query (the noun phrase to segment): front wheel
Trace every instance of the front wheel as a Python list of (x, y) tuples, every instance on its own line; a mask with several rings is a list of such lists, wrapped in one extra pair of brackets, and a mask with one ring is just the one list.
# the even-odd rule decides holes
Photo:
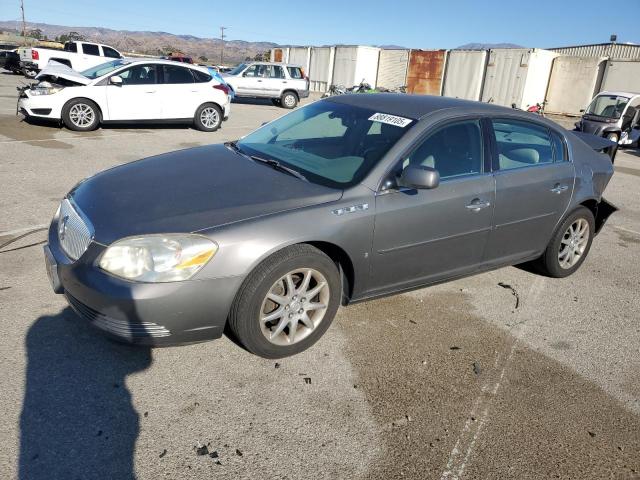
[(580, 207), (569, 215), (557, 228), (545, 252), (539, 260), (539, 265), (545, 274), (557, 278), (567, 277), (576, 271), (584, 261), (590, 249), (595, 231), (595, 222), (593, 214), (590, 210), (584, 207)]
[(236, 297), (229, 316), (229, 327), (238, 340), (250, 351), (264, 358), (281, 358), (301, 352), (313, 345), (328, 329), (338, 309), (341, 295), (340, 277), (335, 263), (321, 251), (310, 245), (303, 244), (292, 246), (275, 253), (259, 265), (246, 279)]
[(619, 137), (618, 133), (613, 132), (606, 135), (606, 137), (607, 139), (616, 143), (618, 143), (620, 137)]
[(70, 101), (62, 108), (62, 119), (65, 126), (71, 130), (78, 131), (91, 131), (96, 129), (99, 125), (101, 118), (99, 107), (93, 101), (83, 98), (79, 98)]
[(205, 104), (199, 107), (194, 117), (194, 125), (196, 129), (208, 132), (213, 132), (219, 129), (222, 123), (223, 118), (221, 109), (217, 105), (209, 103), (210, 104)]

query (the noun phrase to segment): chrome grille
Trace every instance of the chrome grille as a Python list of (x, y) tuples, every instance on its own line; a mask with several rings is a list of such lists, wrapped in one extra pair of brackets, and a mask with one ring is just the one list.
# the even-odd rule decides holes
[(68, 256), (73, 260), (79, 259), (87, 249), (94, 236), (94, 231), (92, 226), (83, 220), (68, 199), (64, 199), (60, 206), (60, 212), (58, 220), (58, 235), (61, 247)]

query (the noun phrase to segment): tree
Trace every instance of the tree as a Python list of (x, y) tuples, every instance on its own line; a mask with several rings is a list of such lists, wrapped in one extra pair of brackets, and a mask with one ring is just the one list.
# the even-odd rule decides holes
[(260, 53), (259, 53), (255, 55), (254, 60), (255, 61), (269, 61), (270, 57), (270, 52), (268, 51)]
[(38, 40), (44, 39), (43, 38), (43, 33), (41, 29), (36, 29), (38, 28), (27, 31), (27, 36), (34, 38)]
[(66, 36), (68, 37), (68, 41), (80, 41), (85, 40), (84, 36), (77, 32), (73, 31), (72, 31)]

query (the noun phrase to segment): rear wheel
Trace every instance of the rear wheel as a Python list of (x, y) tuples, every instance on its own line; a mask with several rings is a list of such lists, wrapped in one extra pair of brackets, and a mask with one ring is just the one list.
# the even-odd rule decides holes
[(71, 130), (78, 131), (89, 131), (94, 130), (100, 125), (101, 116), (99, 108), (93, 101), (82, 98), (70, 100), (62, 109), (62, 119), (65, 126)]
[(313, 246), (302, 244), (289, 247), (274, 254), (263, 262), (248, 276), (236, 297), (229, 316), (229, 327), (240, 342), (251, 352), (265, 358), (279, 358), (296, 354), (312, 346), (328, 329), (338, 309), (341, 293), (339, 272), (333, 261), (322, 252)]
[(223, 118), (221, 109), (217, 105), (210, 103), (199, 106), (194, 117), (194, 124), (195, 128), (202, 131), (213, 132), (220, 128)]
[(292, 109), (296, 107), (298, 103), (298, 98), (296, 94), (290, 91), (288, 91), (283, 93), (280, 100), (281, 106), (288, 109)]
[(620, 138), (618, 133), (613, 132), (606, 135), (606, 137), (607, 139), (612, 141), (618, 143), (619, 139)]
[(590, 249), (595, 231), (595, 223), (593, 213), (585, 207), (580, 207), (569, 215), (556, 230), (542, 257), (537, 262), (545, 274), (557, 278), (567, 277), (576, 271), (584, 261)]

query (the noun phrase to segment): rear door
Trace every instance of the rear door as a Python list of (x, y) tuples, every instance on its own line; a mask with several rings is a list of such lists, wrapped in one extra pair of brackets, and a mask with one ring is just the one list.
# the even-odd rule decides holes
[[(82, 54), (74, 57), (72, 60), (72, 68), (78, 71), (82, 71), (98, 64), (103, 63), (104, 57), (102, 57), (99, 45), (90, 43), (81, 43)], [(79, 57), (79, 61), (75, 60)]]
[(160, 118), (161, 110), (161, 105), (158, 99), (158, 64), (137, 64), (117, 73), (123, 81), (120, 86), (109, 83), (105, 87), (98, 86), (90, 88), (106, 88), (109, 115), (109, 120), (144, 120)]
[(167, 64), (162, 65), (163, 77), (162, 83), (158, 89), (158, 99), (162, 112), (161, 117), (165, 119), (186, 119), (194, 116), (198, 101), (202, 97), (198, 93), (201, 86), (196, 85), (194, 77), (191, 72), (191, 69), (177, 62), (171, 65)]
[(408, 165), (426, 166), (437, 169), (441, 177), (440, 185), (433, 189), (420, 189), (392, 188), (376, 195), (376, 214), (370, 284), (374, 293), (437, 281), (477, 270), (482, 262), (492, 223), (494, 200), (494, 179), (491, 172), (485, 172), (489, 152), (486, 148), (482, 122), (478, 119), (456, 121), (440, 127), (430, 134), (410, 153), (404, 157), (396, 168), (396, 179)]
[(545, 249), (556, 225), (567, 209), (573, 192), (575, 176), (573, 163), (569, 161), (566, 146), (562, 137), (542, 124), (514, 119), (492, 119), (492, 124), (496, 150), (493, 161), (496, 190), (494, 228), (491, 234), (486, 255), (487, 261), (493, 264), (512, 263), (540, 253)]
[(287, 79), (287, 87), (288, 87), (300, 92), (303, 91), (307, 91), (309, 88), (309, 83), (308, 79), (304, 75), (304, 73), (300, 67), (288, 66), (286, 68), (288, 73), (289, 79)]

